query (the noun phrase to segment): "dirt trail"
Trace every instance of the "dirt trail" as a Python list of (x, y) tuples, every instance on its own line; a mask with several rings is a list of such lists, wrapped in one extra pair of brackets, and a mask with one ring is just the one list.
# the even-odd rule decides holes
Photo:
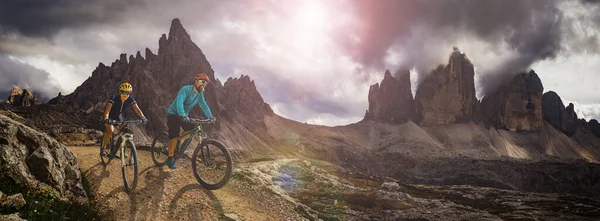
[[(138, 186), (132, 193), (124, 193), (120, 163), (115, 161), (105, 169), (100, 163), (97, 147), (69, 147), (78, 158), (79, 164), (92, 186), (93, 200), (100, 203), (101, 213), (106, 220), (303, 220), (307, 218), (314, 220), (596, 220), (600, 215), (600, 203), (597, 199), (567, 194), (539, 193), (473, 186), (421, 185), (411, 184), (400, 181), (385, 182), (370, 178), (347, 174), (340, 168), (325, 162), (302, 159), (274, 159), (234, 165), (235, 170), (230, 181), (224, 188), (213, 191), (206, 190), (199, 185), (192, 174), (189, 158), (177, 161), (179, 168), (175, 170), (154, 166), (149, 151), (139, 150), (140, 167)], [(439, 165), (432, 165), (435, 179), (453, 173), (439, 168), (465, 168), (460, 174), (474, 174), (466, 159)], [(524, 164), (519, 171), (534, 170), (533, 174), (538, 174), (541, 168), (551, 164)], [(492, 181), (525, 180), (516, 173), (507, 173), (517, 177), (497, 177), (486, 175), (487, 179)], [(491, 168), (510, 165), (505, 162), (481, 162), (483, 166), (487, 165)], [(566, 176), (563, 187), (552, 183), (551, 187), (569, 188), (571, 176)], [(584, 167), (573, 164), (572, 170)], [(588, 187), (587, 191), (594, 193), (594, 187)], [(464, 181), (464, 177), (448, 177)], [(435, 180), (429, 177), (420, 183)], [(497, 170), (485, 168), (484, 173)], [(561, 177), (551, 173), (554, 180)], [(562, 164), (553, 167), (563, 168)]]
[(178, 169), (172, 170), (167, 167), (156, 167), (152, 161), (150, 152), (145, 150), (138, 150), (139, 160), (139, 172), (138, 185), (132, 193), (125, 192), (123, 185), (120, 162), (115, 160), (105, 168), (100, 162), (97, 146), (71, 146), (70, 148), (77, 157), (79, 165), (91, 184), (94, 197), (101, 207), (101, 213), (106, 220), (251, 220), (303, 220), (295, 210), (295, 206), (276, 196), (267, 189), (242, 182), (235, 177), (222, 189), (212, 191), (204, 189), (195, 179), (192, 173), (191, 162), (184, 159), (178, 161)]

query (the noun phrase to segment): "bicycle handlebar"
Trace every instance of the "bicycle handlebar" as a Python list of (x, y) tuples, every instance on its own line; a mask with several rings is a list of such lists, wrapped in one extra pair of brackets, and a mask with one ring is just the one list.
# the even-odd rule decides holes
[(190, 118), (190, 122), (204, 124), (208, 124), (216, 122), (210, 119), (200, 119)]
[(109, 119), (108, 124), (113, 125), (131, 124), (141, 124), (144, 122), (141, 119), (139, 120), (132, 120), (122, 121), (110, 120)]

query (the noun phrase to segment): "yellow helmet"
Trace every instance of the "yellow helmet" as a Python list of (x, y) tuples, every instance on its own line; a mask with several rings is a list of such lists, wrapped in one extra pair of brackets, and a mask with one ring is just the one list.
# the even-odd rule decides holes
[(132, 92), (132, 85), (127, 82), (124, 82), (120, 84), (119, 89), (119, 90), (128, 92)]

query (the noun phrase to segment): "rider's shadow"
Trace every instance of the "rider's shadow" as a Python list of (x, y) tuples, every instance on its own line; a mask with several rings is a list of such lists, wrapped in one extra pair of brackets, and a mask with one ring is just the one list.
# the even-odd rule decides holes
[(199, 203), (197, 204), (188, 204), (182, 208), (178, 208), (177, 202), (179, 201), (186, 192), (190, 192), (195, 190), (199, 190), (203, 192), (207, 196), (208, 196), (214, 208), (218, 214), (223, 214), (224, 211), (220, 202), (212, 192), (212, 191), (206, 189), (197, 183), (194, 184), (189, 184), (180, 189), (174, 196), (169, 205), (169, 214), (177, 214), (181, 216), (185, 216), (186, 214), (182, 214), (183, 211), (187, 213), (189, 220), (203, 220), (201, 215), (203, 211), (205, 206)]

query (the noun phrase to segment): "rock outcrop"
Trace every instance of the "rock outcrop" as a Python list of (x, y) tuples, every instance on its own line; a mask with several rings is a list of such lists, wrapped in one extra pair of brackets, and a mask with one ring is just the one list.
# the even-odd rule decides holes
[(543, 119), (551, 124), (553, 127), (567, 135), (570, 136), (574, 135), (577, 130), (579, 126), (577, 115), (574, 111), (574, 106), (571, 102), (568, 107), (565, 108), (559, 95), (552, 91), (550, 91), (543, 94), (542, 99), (542, 111)]
[(65, 96), (61, 95), (63, 94), (59, 92), (58, 96), (49, 100), (48, 103), (48, 104), (52, 105), (63, 104), (65, 103)]
[(31, 106), (40, 104), (39, 98), (35, 96), (31, 91), (26, 89), (22, 89), (17, 86), (13, 86), (13, 88), (8, 98), (7, 102), (12, 104), (14, 106)]
[(596, 136), (596, 137), (600, 137), (600, 123), (595, 119), (593, 119), (588, 122), (587, 123), (587, 127), (589, 131), (590, 132)]
[(12, 89), (10, 94), (7, 100), (7, 102), (13, 104), (17, 102), (20, 98), (23, 92), (23, 90), (17, 86), (15, 84)]
[(80, 171), (75, 157), (71, 151), (54, 139), (44, 134), (34, 130), (3, 115), (0, 115), (0, 179), (14, 183), (24, 188), (35, 189), (41, 188), (54, 192), (55, 195), (81, 205), (87, 203), (87, 196), (83, 188)]
[(542, 97), (543, 87), (540, 78), (533, 70), (527, 73), (522, 73), (515, 75), (511, 81), (503, 85), (495, 92), (484, 97), (482, 101), (482, 110), (484, 115), (491, 125), (500, 129), (506, 129), (512, 131), (522, 131), (524, 132), (539, 131), (542, 124)]
[(456, 48), (449, 58), (449, 63), (446, 67), (440, 66), (435, 70), (421, 82), (416, 93), (415, 102), (415, 113), (414, 122), (423, 126), (448, 124), (469, 122), (472, 118), (476, 101), (474, 82), (474, 69), (472, 64), (465, 54), (460, 53)]
[(410, 72), (406, 71), (401, 71), (396, 74), (396, 79), (387, 69), (381, 84), (375, 84), (370, 87), (368, 98), (369, 108), (365, 115), (365, 120), (372, 120), (382, 122), (397, 124), (405, 123), (412, 118), (414, 108), (413, 107), (413, 98), (411, 92)]
[(264, 129), (266, 129), (264, 121), (265, 116), (272, 116), (274, 113), (270, 106), (265, 102), (260, 94), (257, 90), (254, 81), (248, 76), (242, 75), (238, 78), (228, 78), (223, 87), (222, 92), (219, 97), (219, 101), (223, 106), (223, 117), (227, 118), (228, 120), (233, 121), (234, 116), (239, 115), (245, 116), (242, 124), (252, 128), (255, 125), (259, 126)]

